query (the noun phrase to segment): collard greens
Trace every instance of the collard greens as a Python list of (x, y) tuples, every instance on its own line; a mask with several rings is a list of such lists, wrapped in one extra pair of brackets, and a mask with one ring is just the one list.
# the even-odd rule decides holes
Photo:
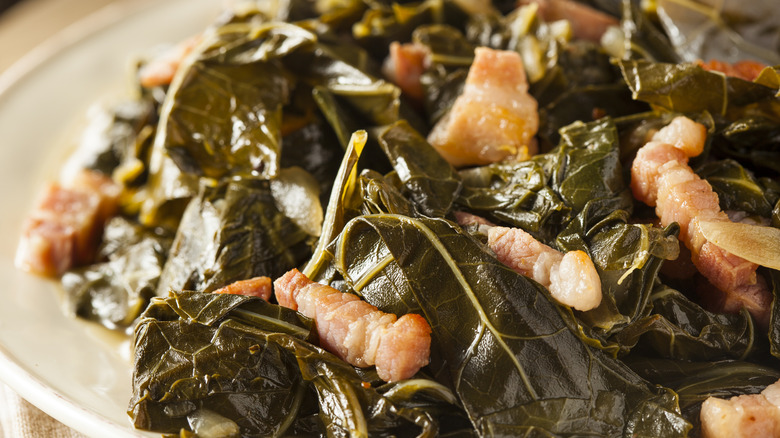
[[(100, 146), (80, 164), (111, 176), (123, 186), (119, 215), (107, 225), (97, 263), (72, 270), (63, 277), (66, 310), (114, 329), (134, 330), (133, 396), (127, 412), (137, 428), (190, 437), (202, 417), (238, 427), (242, 436), (539, 436), (680, 437), (698, 435), (700, 404), (706, 397), (756, 393), (780, 376), (780, 304), (775, 299), (770, 328), (758, 325), (748, 312), (717, 314), (698, 295), (699, 277), (673, 275), (673, 262), (689, 256), (678, 240), (679, 224), (657, 227), (652, 209), (635, 201), (629, 188), (631, 159), (654, 132), (681, 113), (706, 125), (708, 138), (704, 153), (689, 163), (712, 186), (724, 211), (759, 223), (780, 227), (780, 67), (767, 67), (754, 82), (703, 69), (692, 60), (742, 31), (771, 30), (750, 48), (754, 54), (777, 47), (778, 25), (755, 16), (696, 14), (709, 9), (673, 0), (650, 2), (599, 0), (581, 2), (615, 17), (612, 45), (577, 40), (566, 21), (546, 20), (541, 7), (504, 2), (479, 5), (450, 0), (393, 3), (362, 0), (249, 2), (205, 30), (168, 85), (140, 90), (137, 100), (109, 109), (93, 130)], [(384, 383), (372, 368), (357, 369), (319, 347), (315, 322), (293, 311), (253, 297), (210, 293), (228, 284), (257, 276), (277, 278), (292, 268), (399, 316), (412, 312), (423, 316), (432, 328), (431, 362), (408, 381)], [(520, 52), (539, 112), (538, 156), (455, 170), (426, 140), (433, 125), (445, 115), (462, 91), (477, 46)], [(487, 245), (483, 228), (457, 225), (461, 213), (473, 214), (501, 226), (521, 228), (555, 250), (583, 250), (593, 260), (602, 284), (602, 303), (586, 313), (558, 304), (544, 287), (501, 264)], [(414, 43), (428, 52), (420, 77), (423, 98), (411, 98), (383, 75), (392, 42)], [(684, 32), (692, 15), (713, 40), (681, 39), (672, 30)], [(759, 269), (776, 297), (780, 281), (777, 271)]]

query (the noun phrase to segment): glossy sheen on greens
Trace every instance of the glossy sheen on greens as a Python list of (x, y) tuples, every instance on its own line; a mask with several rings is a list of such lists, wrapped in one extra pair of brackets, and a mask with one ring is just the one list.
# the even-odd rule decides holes
[(158, 282), (168, 255), (172, 240), (171, 236), (157, 233), (123, 218), (114, 218), (107, 225), (99, 257), (103, 262), (72, 270), (64, 274), (61, 280), (65, 291), (64, 304), (68, 310), (82, 318), (99, 322), (108, 327), (122, 329), (130, 327), (155, 295)]
[(399, 313), (420, 309), (431, 324), (435, 344), (444, 361), (451, 383), (480, 434), (522, 435), (537, 430), (559, 435), (591, 434), (612, 436), (632, 432), (649, 435), (683, 436), (688, 428), (687, 422), (675, 414), (676, 400), (673, 394), (660, 390), (637, 376), (621, 363), (600, 350), (588, 346), (569, 328), (570, 322), (542, 288), (498, 262), (476, 241), (448, 221), (387, 215), (370, 215), (357, 218), (347, 224), (336, 246), (335, 261), (349, 284), (372, 303), (399, 303), (384, 310)]
[(454, 168), (436, 152), (434, 148), (416, 131), (405, 120), (392, 125), (379, 136), (379, 143), (392, 163), (400, 182), (403, 186), (405, 194), (412, 202), (420, 208), (422, 214), (432, 217), (443, 217), (451, 211), (454, 201), (461, 189), (461, 181)]
[(262, 275), (276, 278), (309, 257), (311, 250), (307, 243), (308, 235), (289, 218), (285, 216), (277, 209), (268, 181), (246, 179), (234, 182), (227, 181), (215, 187), (203, 186), (200, 195), (192, 200), (184, 214), (157, 289), (159, 296), (164, 296), (168, 290), (193, 290), (209, 292), (236, 281)]
[[(565, 22), (545, 22), (541, 9), (500, 0), (483, 5), (481, 13), (468, 13), (477, 3), (436, 0), (396, 4), (382, 0), (255, 2), (223, 17), (203, 33), (169, 86), (142, 90), (135, 111), (109, 110), (110, 129), (103, 132), (103, 148), (84, 163), (112, 176), (125, 187), (121, 202), (124, 225), (110, 224), (99, 263), (73, 271), (64, 278), (71, 311), (114, 328), (136, 325), (134, 393), (129, 412), (136, 427), (189, 436), (196, 418), (216, 414), (239, 425), (243, 436), (562, 436), (657, 437), (696, 436), (698, 408), (703, 398), (756, 392), (776, 379), (780, 352), (780, 305), (775, 299), (770, 330), (760, 329), (746, 312), (729, 315), (714, 313), (707, 286), (696, 273), (672, 275), (687, 253), (677, 239), (680, 226), (658, 227), (654, 210), (634, 201), (629, 188), (631, 159), (653, 133), (681, 113), (707, 126), (706, 150), (689, 164), (716, 190), (723, 208), (780, 227), (780, 69), (768, 67), (754, 83), (678, 62), (692, 54), (666, 35), (669, 1), (659, 0), (654, 14), (643, 1), (583, 0), (621, 20), (612, 46), (574, 40)], [(409, 381), (383, 383), (372, 368), (356, 369), (318, 347), (311, 321), (273, 304), (246, 297), (206, 293), (231, 282), (261, 275), (276, 278), (295, 266), (316, 281), (359, 295), (386, 312), (422, 314), (432, 327), (431, 363)], [(461, 92), (476, 46), (520, 52), (540, 115), (539, 156), (455, 170), (424, 139)], [(472, 213), (501, 226), (520, 227), (557, 251), (583, 250), (594, 262), (602, 284), (602, 303), (584, 313), (557, 304), (543, 287), (500, 264), (485, 244), (484, 229), (455, 223), (456, 212)], [(420, 81), (425, 96), (411, 99), (382, 75), (382, 66), (392, 41), (415, 44), (429, 51)], [(760, 268), (773, 294), (777, 295), (779, 272)], [(730, 18), (711, 29), (722, 36), (739, 24)], [(291, 187), (305, 192), (305, 203), (282, 192)], [(137, 313), (156, 295), (140, 320)]]
[[(372, 377), (358, 374), (354, 368), (307, 341), (316, 341), (312, 322), (294, 311), (253, 298), (234, 295), (182, 292), (156, 301), (145, 313), (136, 330), (135, 339), (136, 357), (134, 379), (135, 392), (130, 404), (130, 413), (137, 427), (173, 434), (188, 428), (188, 419), (200, 410), (209, 410), (238, 422), (243, 436), (313, 435), (325, 431), (336, 436), (413, 435), (430, 437), (468, 427), (449, 390), (433, 383), (409, 381), (375, 387), (364, 383)], [(439, 423), (439, 417), (448, 421)]]

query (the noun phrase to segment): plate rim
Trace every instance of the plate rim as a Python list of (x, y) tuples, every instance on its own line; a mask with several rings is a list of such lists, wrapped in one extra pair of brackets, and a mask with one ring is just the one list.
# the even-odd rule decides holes
[[(151, 432), (134, 429), (128, 415), (127, 423), (123, 425), (93, 410), (81, 405), (46, 383), (2, 344), (0, 344), (0, 381), (29, 403), (61, 423), (85, 435), (99, 437), (109, 436), (121, 438), (139, 438), (159, 435)], [(105, 5), (65, 26), (16, 60), (6, 69), (0, 73), (0, 104), (25, 81), (46, 65), (87, 39), (109, 29), (113, 25), (159, 6), (163, 3), (172, 3), (179, 0), (118, 0)]]

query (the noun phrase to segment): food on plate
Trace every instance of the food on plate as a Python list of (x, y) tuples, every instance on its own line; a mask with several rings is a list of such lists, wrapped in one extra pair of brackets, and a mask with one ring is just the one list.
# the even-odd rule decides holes
[(462, 91), (446, 114), (431, 129), (428, 140), (448, 162), (457, 167), (468, 165), (484, 165), (511, 157), (522, 159), (536, 153), (536, 145), (531, 142), (538, 127), (537, 101), (527, 93), (528, 86), (520, 54), (514, 51), (501, 51), (479, 46), (475, 50), (474, 59), (471, 65)]
[(215, 293), (222, 293), (243, 295), (250, 296), (255, 296), (267, 301), (273, 292), (272, 287), (272, 281), (269, 277), (261, 276), (244, 280), (240, 280), (229, 284), (212, 292)]
[(519, 228), (493, 227), (488, 230), (488, 245), (499, 260), (521, 274), (538, 282), (549, 290), (552, 296), (561, 303), (582, 311), (592, 310), (601, 303), (601, 284), (596, 269), (587, 253), (581, 250), (570, 251), (564, 254), (536, 240), (528, 233)]
[(735, 396), (727, 400), (711, 397), (703, 402), (701, 411), (702, 429), (702, 437), (708, 438), (727, 437), (735, 437), (778, 436), (780, 432), (780, 393), (780, 383), (775, 382), (759, 393), (747, 395)]
[[(338, 2), (238, 1), (204, 31), (138, 60), (132, 97), (104, 107), (90, 126), (90, 144), (79, 149), (68, 164), (82, 180), (103, 181), (97, 189), (58, 181), (31, 216), (18, 248), (20, 268), (62, 280), (65, 311), (133, 336), (133, 392), (127, 411), (134, 427), (179, 436), (237, 434), (244, 436), (697, 436), (741, 422), (713, 414), (711, 398), (744, 400), (719, 406), (766, 405), (757, 395), (780, 378), (780, 334), (776, 299), (780, 278), (771, 242), (752, 250), (725, 236), (733, 231), (772, 240), (780, 227), (780, 84), (777, 23), (771, 9), (760, 15), (702, 3), (558, 0), (510, 2), (431, 0), (409, 3), (347, 0)], [(686, 45), (694, 17), (704, 21), (707, 38)]]
[(114, 214), (121, 188), (108, 177), (102, 174), (85, 169), (69, 181), (49, 183), (41, 196), (35, 208), (26, 219), (15, 262), (24, 269), (38, 274), (50, 276), (60, 276), (72, 267), (93, 262), (105, 222)]
[(376, 366), (377, 376), (388, 382), (412, 378), (430, 359), (430, 328), (426, 320), (417, 314), (407, 314), (398, 319), (395, 315), (383, 312), (356, 296), (310, 280), (295, 268), (273, 282), (275, 293), (280, 305), (297, 311), (315, 320), (321, 346), (351, 364), (360, 367)]
[(693, 264), (708, 280), (725, 295), (723, 310), (745, 308), (751, 312), (758, 322), (765, 327), (769, 324), (772, 296), (763, 278), (756, 275), (758, 265), (728, 252), (705, 238), (700, 228), (699, 222), (730, 222), (728, 215), (720, 209), (718, 197), (707, 181), (698, 176), (688, 164), (688, 159), (701, 153), (704, 147), (706, 128), (684, 117), (678, 117), (654, 135), (653, 139), (638, 151), (632, 165), (632, 190), (637, 199), (655, 207), (661, 223), (664, 227), (676, 222), (680, 227), (680, 239), (691, 252)]

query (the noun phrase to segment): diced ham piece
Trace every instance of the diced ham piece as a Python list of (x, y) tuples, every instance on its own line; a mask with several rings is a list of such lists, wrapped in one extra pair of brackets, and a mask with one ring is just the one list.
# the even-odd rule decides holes
[(220, 293), (241, 295), (259, 297), (266, 301), (270, 299), (272, 292), (272, 282), (271, 278), (264, 276), (259, 276), (253, 278), (234, 282), (219, 289), (213, 291), (213, 293)]
[(401, 44), (397, 42), (392, 42), (389, 48), (389, 55), (383, 66), (383, 73), (394, 83), (400, 87), (403, 93), (415, 101), (421, 102), (424, 97), (424, 90), (420, 78), (427, 68), (430, 62), (429, 58), (430, 54), (427, 47), (419, 44), (411, 43)]
[(564, 254), (538, 241), (528, 233), (521, 229), (495, 226), (488, 231), (488, 245), (500, 261), (517, 272), (534, 280), (547, 288), (555, 299), (561, 303), (582, 311), (594, 309), (600, 304), (602, 297), (601, 282), (597, 271), (590, 257), (583, 251), (571, 251)]
[(686, 157), (694, 157), (700, 155), (703, 151), (706, 141), (707, 135), (707, 131), (705, 126), (686, 117), (676, 117), (667, 125), (654, 134), (653, 141), (670, 144), (684, 153)]
[(734, 397), (728, 400), (711, 397), (703, 402), (700, 413), (702, 438), (746, 438), (769, 437), (780, 437), (780, 381), (766, 387), (760, 394), (743, 395)]
[(758, 61), (745, 60), (736, 62), (732, 64), (717, 60), (711, 60), (706, 63), (700, 60), (696, 63), (707, 71), (715, 71), (723, 73), (728, 76), (737, 77), (749, 81), (753, 81), (758, 78), (762, 70), (768, 66)]
[(176, 45), (170, 47), (140, 67), (138, 74), (141, 86), (148, 88), (159, 86), (169, 85), (173, 78), (181, 63), (192, 51), (200, 41), (200, 36), (196, 36), (185, 40)]
[(525, 158), (536, 153), (536, 144), (533, 140), (539, 125), (536, 100), (528, 93), (528, 85), (521, 57), (517, 52), (497, 50), (483, 47), (476, 49), (474, 61), (469, 70), (463, 92), (455, 101), (449, 112), (433, 127), (427, 139), (446, 160), (455, 166), (482, 165), (500, 161), (510, 157)]
[(17, 249), (16, 260), (17, 266), (27, 271), (47, 276), (59, 276), (72, 267), (88, 263), (93, 260), (104, 226), (108, 219), (115, 214), (119, 195), (121, 190), (111, 179), (97, 172), (85, 170), (66, 185), (58, 183), (48, 184), (36, 206), (25, 222), (20, 243)]
[(534, 3), (538, 5), (538, 14), (544, 21), (549, 22), (561, 20), (566, 20), (570, 23), (573, 34), (575, 38), (588, 40), (596, 43), (600, 42), (602, 36), (610, 26), (618, 26), (619, 22), (617, 18), (592, 8), (584, 4), (569, 0), (521, 0), (518, 4), (523, 5)]
[(494, 226), (496, 225), (484, 218), (464, 211), (457, 210), (453, 212), (453, 214), (457, 223), (462, 226), (473, 225), (477, 225)]
[(667, 143), (655, 142), (650, 142), (638, 150), (632, 169), (632, 176), (631, 187), (634, 197), (639, 200), (650, 206), (655, 206), (658, 190), (658, 184), (661, 168), (665, 163), (676, 162), (683, 164), (687, 164), (688, 158), (683, 151)]
[(631, 187), (635, 198), (655, 208), (661, 224), (665, 227), (676, 221), (680, 227), (680, 239), (690, 251), (694, 265), (713, 285), (725, 294), (730, 309), (734, 310), (734, 300), (741, 300), (758, 322), (764, 324), (769, 321), (769, 307), (759, 307), (771, 302), (771, 294), (763, 281), (758, 281), (756, 273), (757, 265), (728, 252), (706, 240), (699, 227), (699, 221), (729, 221), (728, 215), (720, 210), (718, 197), (707, 181), (696, 175), (687, 163), (688, 158), (699, 154), (703, 149), (706, 138), (706, 128), (684, 117), (679, 117), (655, 134), (654, 139), (639, 150), (633, 162), (631, 172)]
[(341, 292), (332, 287), (311, 281), (294, 268), (274, 282), (275, 295), (280, 305), (293, 309), (315, 320), (320, 339), (321, 346), (354, 366), (363, 367), (375, 365), (379, 377), (388, 382), (410, 378), (422, 367), (428, 364), (430, 355), (430, 326), (421, 315), (407, 314), (398, 319), (395, 314), (384, 313), (355, 295)]

